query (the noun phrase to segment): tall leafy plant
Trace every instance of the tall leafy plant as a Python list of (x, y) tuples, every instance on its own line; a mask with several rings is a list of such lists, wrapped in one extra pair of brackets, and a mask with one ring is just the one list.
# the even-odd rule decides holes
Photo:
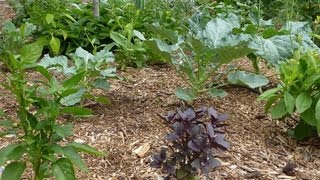
[[(62, 140), (72, 135), (72, 124), (58, 123), (58, 118), (65, 114), (75, 115), (85, 117), (92, 115), (90, 110), (85, 108), (73, 106), (69, 107), (63, 105), (62, 100), (75, 91), (75, 87), (79, 87), (78, 84), (84, 76), (80, 73), (75, 74), (59, 83), (58, 79), (45, 68), (42, 66), (38, 65), (37, 61), (42, 54), (43, 46), (42, 41), (38, 40), (33, 43), (28, 43), (28, 38), (21, 38), (21, 32), (13, 34), (16, 39), (24, 39), (22, 44), (12, 51), (6, 48), (2, 49), (1, 54), (1, 61), (9, 72), (5, 73), (1, 72), (6, 78), (0, 85), (12, 94), (17, 104), (16, 113), (16, 119), (5, 115), (4, 110), (0, 110), (0, 124), (5, 130), (1, 132), (0, 136), (11, 135), (18, 138), (16, 141), (0, 149), (0, 166), (5, 166), (1, 176), (1, 180), (19, 180), (27, 167), (32, 167), (34, 180), (49, 178), (53, 176), (58, 180), (65, 179), (75, 179), (74, 165), (84, 171), (89, 171), (78, 152), (83, 152), (99, 156), (105, 154), (87, 145), (74, 142), (66, 143), (61, 143)], [(27, 77), (29, 71), (34, 71), (38, 73), (39, 78), (31, 79)], [(62, 84), (60, 90), (57, 84)]]

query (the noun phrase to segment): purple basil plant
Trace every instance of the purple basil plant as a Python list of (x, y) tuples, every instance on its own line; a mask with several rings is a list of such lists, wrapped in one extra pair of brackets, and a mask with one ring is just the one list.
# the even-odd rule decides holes
[(160, 153), (152, 156), (151, 167), (156, 168), (162, 168), (165, 173), (168, 174), (167, 178), (174, 177), (178, 179), (196, 179), (199, 171), (200, 172), (208, 177), (208, 173), (214, 168), (218, 167), (221, 163), (215, 158), (215, 154), (221, 151), (226, 150), (230, 147), (230, 143), (225, 138), (225, 133), (221, 130), (222, 124), (228, 117), (228, 115), (220, 114), (213, 108), (201, 108), (197, 110), (191, 107), (183, 109), (179, 109), (175, 112), (169, 112), (168, 115), (163, 117), (170, 126), (173, 131), (166, 136), (166, 140), (170, 141), (168, 148), (162, 148)]

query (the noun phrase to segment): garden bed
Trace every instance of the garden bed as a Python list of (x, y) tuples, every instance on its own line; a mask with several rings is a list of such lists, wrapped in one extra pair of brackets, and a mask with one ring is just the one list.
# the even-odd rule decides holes
[[(72, 140), (85, 142), (102, 151), (107, 153), (107, 157), (93, 157), (86, 154), (84, 158), (90, 170), (89, 173), (77, 172), (78, 179), (155, 179), (161, 176), (161, 171), (150, 168), (150, 155), (158, 152), (161, 146), (166, 145), (163, 138), (168, 131), (163, 121), (157, 114), (165, 114), (171, 110), (175, 110), (180, 104), (173, 93), (174, 89), (179, 85), (180, 79), (175, 70), (170, 65), (137, 69), (128, 68), (118, 74), (126, 80), (111, 80), (112, 89), (104, 94), (111, 99), (111, 105), (101, 105), (93, 103), (86, 104), (94, 111), (95, 116), (87, 119), (66, 119), (74, 124), (74, 134)], [(217, 109), (221, 112), (229, 115), (225, 129), (227, 133), (227, 138), (232, 144), (232, 148), (218, 156), (223, 165), (209, 175), (214, 179), (244, 179), (248, 178), (261, 179), (320, 179), (320, 156), (319, 143), (316, 139), (301, 144), (287, 136), (286, 132), (293, 120), (281, 121), (272, 120), (269, 116), (265, 115), (261, 102), (255, 101), (260, 94), (246, 88), (232, 86), (225, 89), (229, 95), (222, 99), (214, 99), (204, 96), (195, 101), (194, 107), (211, 106)], [(8, 96), (6, 91), (0, 89), (0, 107), (10, 114), (14, 114), (15, 106), (14, 101)], [(0, 0), (0, 9), (2, 20), (12, 18), (12, 11)], [(15, 137), (0, 138), (0, 148), (12, 141)], [(296, 165), (295, 171), (282, 172), (287, 163)], [(146, 151), (139, 156), (133, 152), (142, 146)], [(244, 59), (238, 62), (245, 66), (248, 60)], [(3, 74), (0, 78), (3, 79)]]

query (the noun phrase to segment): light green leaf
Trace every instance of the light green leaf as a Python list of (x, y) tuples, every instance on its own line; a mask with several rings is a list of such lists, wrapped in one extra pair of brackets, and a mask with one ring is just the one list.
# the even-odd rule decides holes
[(28, 44), (22, 47), (22, 49), (20, 51), (21, 56), (20, 60), (23, 64), (28, 65), (33, 64), (40, 58), (42, 54), (43, 46), (42, 44), (38, 42), (33, 42), (35, 43)]
[(77, 152), (72, 146), (66, 146), (64, 147), (63, 148), (64, 154), (72, 163), (73, 164), (80, 168), (80, 170), (87, 172), (88, 172), (88, 169), (84, 162), (82, 161), (81, 157)]
[(315, 107), (315, 117), (319, 122), (320, 120), (320, 99), (319, 99)]
[(94, 97), (94, 100), (99, 103), (102, 104), (106, 105), (110, 105), (111, 103), (110, 99), (106, 98), (108, 97), (102, 96), (98, 96)]
[(92, 54), (85, 50), (81, 47), (78, 47), (76, 50), (75, 54), (78, 58), (79, 57), (83, 59), (85, 63), (85, 65), (87, 65), (89, 60), (92, 60), (94, 57)]
[(105, 156), (105, 153), (99, 151), (92, 147), (87, 145), (74, 142), (71, 143), (67, 145), (74, 147), (72, 148), (74, 148), (78, 151), (84, 152), (92, 155), (99, 156)]
[(295, 99), (289, 92), (285, 92), (284, 95), (284, 99), (287, 111), (291, 114), (293, 113), (295, 105)]
[(52, 49), (54, 53), (54, 54), (58, 54), (60, 49), (60, 40), (59, 39), (52, 36), (51, 40), (50, 40), (49, 44)]
[(296, 99), (295, 104), (298, 112), (301, 113), (302, 113), (309, 108), (312, 104), (312, 97), (307, 93), (303, 92), (299, 94)]
[(47, 24), (51, 24), (52, 23), (54, 19), (54, 15), (50, 14), (46, 14), (46, 17), (45, 17)]
[(23, 173), (26, 168), (26, 163), (24, 162), (13, 162), (9, 164), (5, 167), (5, 168), (1, 176), (1, 180), (20, 180)]
[(104, 70), (100, 71), (100, 74), (104, 77), (116, 77), (116, 73), (115, 75), (116, 72), (116, 68), (112, 67), (108, 68)]
[(53, 163), (52, 164), (52, 168), (53, 174), (57, 180), (76, 180), (76, 179), (72, 163), (68, 159), (64, 158), (61, 158), (59, 159)]
[(134, 30), (133, 29), (133, 34), (141, 40), (144, 41), (146, 40), (144, 36), (140, 31)]
[(196, 97), (195, 93), (188, 89), (184, 89), (180, 87), (176, 89), (175, 92), (176, 97), (183, 100), (189, 101), (193, 101)]
[(261, 94), (258, 98), (259, 101), (268, 99), (272, 97), (277, 95), (277, 91), (278, 92), (282, 89), (280, 88), (273, 88), (275, 89), (270, 89)]
[(64, 138), (71, 136), (73, 134), (72, 127), (73, 129), (73, 125), (72, 124), (68, 124), (66, 125), (57, 125), (53, 127), (55, 131), (55, 132), (59, 137)]
[(230, 72), (228, 75), (228, 80), (231, 84), (242, 85), (249, 87), (253, 89), (259, 87), (261, 87), (268, 84), (269, 81), (268, 80), (265, 76), (246, 72), (244, 71), (237, 71), (233, 72)]
[(220, 89), (212, 88), (211, 90), (210, 88), (209, 94), (213, 97), (218, 97), (222, 98), (228, 95), (229, 94), (225, 91)]

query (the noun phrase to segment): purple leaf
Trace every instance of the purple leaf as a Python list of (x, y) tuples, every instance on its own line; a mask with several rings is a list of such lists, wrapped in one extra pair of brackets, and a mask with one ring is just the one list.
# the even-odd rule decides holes
[(228, 115), (224, 114), (220, 114), (218, 117), (218, 122), (222, 122), (228, 119)]
[(174, 115), (175, 117), (176, 113), (170, 111), (169, 113), (168, 111), (168, 115), (164, 118), (166, 118), (166, 121), (172, 122), (174, 119)]
[(173, 141), (177, 140), (179, 137), (175, 132), (168, 134), (165, 138), (166, 140)]
[(188, 108), (184, 111), (182, 112), (179, 108), (177, 111), (183, 121), (190, 121), (196, 118), (196, 114), (193, 108)]
[(223, 134), (216, 134), (214, 139), (211, 139), (211, 143), (215, 146), (214, 147), (219, 149), (226, 150), (230, 148), (230, 144), (229, 142), (225, 140), (225, 135)]
[(188, 142), (188, 147), (192, 149), (193, 151), (200, 152), (201, 150), (199, 146), (195, 143), (193, 142), (195, 141), (191, 140)]
[(218, 117), (218, 112), (214, 109), (211, 107), (209, 108), (208, 109), (208, 113), (210, 117), (213, 121), (217, 121)]
[(211, 123), (208, 122), (206, 126), (207, 130), (207, 132), (210, 138), (213, 139), (215, 137), (215, 133), (214, 128)]
[(166, 163), (165, 163), (163, 167), (164, 171), (165, 171), (165, 173), (173, 175), (174, 174), (175, 174), (176, 169), (175, 168), (172, 164)]

